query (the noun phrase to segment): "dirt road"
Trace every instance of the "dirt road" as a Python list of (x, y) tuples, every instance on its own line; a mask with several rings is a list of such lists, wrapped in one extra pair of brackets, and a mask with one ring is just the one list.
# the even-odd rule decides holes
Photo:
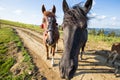
[[(56, 52), (55, 57), (55, 65), (56, 66), (52, 67), (51, 66), (50, 60), (46, 60), (45, 51), (45, 49), (42, 43), (42, 37), (39, 33), (26, 29), (20, 28), (16, 28), (14, 26), (14, 30), (15, 28), (16, 30), (18, 34), (22, 39), (25, 45), (31, 53), (30, 53), (32, 56), (34, 62), (39, 69), (39, 70), (42, 74), (43, 75), (45, 76), (47, 80), (62, 80), (59, 76), (58, 64), (62, 54), (63, 45), (61, 39), (59, 42), (58, 52)], [(79, 60), (79, 65), (74, 77), (72, 80), (120, 80), (120, 77), (116, 78), (113, 72), (114, 72), (114, 68), (111, 67), (105, 63), (105, 58), (99, 55), (94, 54), (94, 52), (88, 52), (83, 56), (84, 60), (80, 61)]]

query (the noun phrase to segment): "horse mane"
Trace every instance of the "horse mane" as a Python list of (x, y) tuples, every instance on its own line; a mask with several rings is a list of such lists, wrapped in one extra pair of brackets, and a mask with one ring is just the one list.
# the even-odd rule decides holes
[[(75, 5), (71, 8), (70, 7), (70, 11), (69, 9), (65, 14), (64, 22), (63, 25), (66, 25), (64, 24), (69, 25), (67, 24), (71, 25), (75, 25), (77, 22), (79, 24), (81, 20), (84, 21), (88, 21), (89, 18), (88, 18), (83, 9), (83, 7), (81, 7), (80, 3)], [(87, 26), (86, 25), (86, 27), (87, 27)]]
[(43, 14), (46, 16), (53, 17), (55, 17), (55, 14), (49, 11), (45, 11)]

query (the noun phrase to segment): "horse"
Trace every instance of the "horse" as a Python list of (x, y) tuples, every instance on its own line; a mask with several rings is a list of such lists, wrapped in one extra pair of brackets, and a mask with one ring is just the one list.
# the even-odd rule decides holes
[(120, 43), (113, 43), (112, 47), (111, 48), (111, 52), (108, 52), (109, 55), (106, 61), (108, 63), (111, 57), (113, 57), (112, 62), (113, 67), (114, 66), (115, 60), (120, 57)]
[(85, 29), (84, 33), (85, 37), (84, 35), (85, 39), (84, 37), (83, 45), (81, 46), (81, 50), (79, 54), (80, 54), (80, 60), (83, 60), (83, 56), (82, 58), (83, 54), (85, 54), (84, 48), (85, 48), (87, 40), (88, 40), (88, 33), (87, 29)]
[[(57, 26), (58, 24), (56, 22), (56, 16), (55, 15), (56, 11), (56, 7), (53, 5), (52, 11), (46, 11), (46, 9), (44, 5), (42, 5), (42, 11), (43, 15), (42, 24), (42, 28), (44, 28), (43, 38), (43, 42), (45, 46), (46, 50), (46, 54), (47, 58), (46, 56), (47, 61), (49, 58), (50, 60), (49, 56), (49, 52), (52, 53), (52, 60), (51, 63), (53, 67), (54, 65), (54, 58), (56, 46), (57, 41), (58, 43), (59, 35), (59, 31)], [(52, 51), (49, 51), (49, 47), (50, 49)]]
[(70, 9), (66, 1), (67, 0), (63, 0), (63, 1), (62, 5), (64, 14), (62, 26), (63, 26), (63, 38), (64, 42), (63, 40), (64, 48), (63, 53), (61, 59), (59, 63), (59, 70), (61, 78), (69, 80), (72, 79), (77, 69), (78, 65), (78, 57), (80, 49), (81, 48), (83, 47), (86, 41), (87, 37), (87, 24), (89, 17), (88, 19), (87, 14), (90, 10), (92, 6), (93, 0), (87, 0), (85, 4), (83, 5), (85, 6), (82, 6), (78, 4), (75, 5), (71, 8)]

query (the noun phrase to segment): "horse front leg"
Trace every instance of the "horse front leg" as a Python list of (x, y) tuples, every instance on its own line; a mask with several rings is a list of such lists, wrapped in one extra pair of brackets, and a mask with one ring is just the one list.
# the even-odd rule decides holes
[(47, 45), (45, 45), (46, 49), (46, 56), (47, 56), (46, 58), (48, 61), (49, 57), (49, 49)]
[(49, 50), (49, 54), (52, 54), (52, 47), (50, 46)]
[(59, 51), (58, 50), (58, 42), (56, 43), (55, 52)]
[(83, 54), (85, 53), (84, 50), (85, 45), (82, 46), (82, 51), (80, 53), (80, 60), (84, 59), (83, 58)]
[(55, 44), (52, 48), (52, 60), (51, 63), (53, 67), (54, 65), (54, 58), (56, 45)]

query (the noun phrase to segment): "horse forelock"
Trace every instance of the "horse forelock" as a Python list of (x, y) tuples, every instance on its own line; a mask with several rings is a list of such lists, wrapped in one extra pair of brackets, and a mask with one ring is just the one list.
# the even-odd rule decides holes
[(43, 14), (46, 16), (51, 17), (55, 17), (55, 14), (54, 13), (49, 11), (45, 11)]
[(81, 21), (85, 24), (86, 24), (84, 27), (86, 28), (87, 27), (87, 22), (89, 18), (87, 16), (84, 11), (82, 7), (78, 5), (74, 5), (76, 6), (73, 6), (70, 10), (66, 12), (64, 16), (64, 20), (63, 25), (76, 25), (78, 28), (80, 24), (81, 25), (80, 21), (81, 23)]

